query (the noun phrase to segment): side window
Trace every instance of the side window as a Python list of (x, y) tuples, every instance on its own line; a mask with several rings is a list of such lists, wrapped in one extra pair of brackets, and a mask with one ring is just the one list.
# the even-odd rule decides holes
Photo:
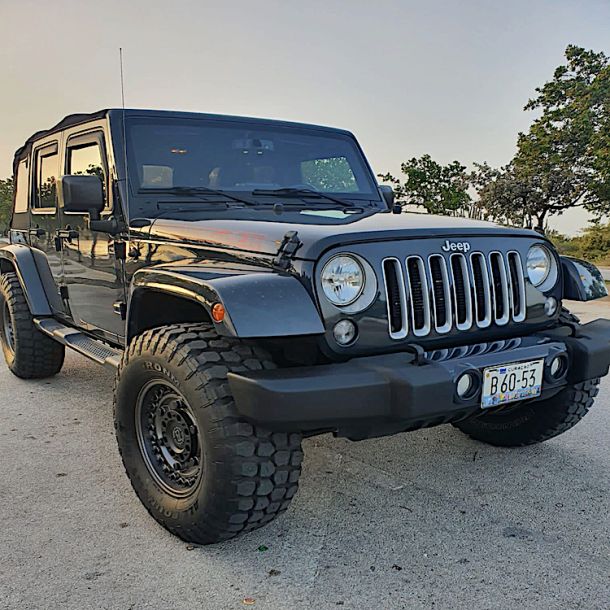
[(58, 167), (59, 158), (56, 145), (39, 149), (36, 154), (36, 170), (35, 189), (33, 207), (37, 209), (56, 208), (57, 191)]
[(345, 156), (306, 160), (301, 162), (301, 172), (302, 182), (311, 186), (320, 191), (337, 192), (355, 192), (359, 190), (358, 185), (350, 164)]
[(67, 158), (66, 163), (66, 174), (75, 175), (94, 175), (98, 177), (102, 183), (105, 201), (107, 202), (106, 188), (107, 180), (101, 147), (98, 141), (72, 145), (68, 142)]
[(14, 213), (22, 213), (27, 212), (28, 208), (28, 165), (27, 160), (22, 160), (19, 164), (17, 169), (15, 202)]

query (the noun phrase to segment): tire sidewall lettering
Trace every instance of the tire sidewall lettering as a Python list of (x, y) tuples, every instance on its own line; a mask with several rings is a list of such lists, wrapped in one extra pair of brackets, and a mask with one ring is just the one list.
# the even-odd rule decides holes
[(176, 385), (179, 385), (179, 382), (175, 375), (170, 371), (168, 367), (161, 364), (161, 363), (149, 360), (143, 360), (142, 365), (143, 369), (148, 372), (154, 372), (158, 373), (162, 375), (168, 379)]

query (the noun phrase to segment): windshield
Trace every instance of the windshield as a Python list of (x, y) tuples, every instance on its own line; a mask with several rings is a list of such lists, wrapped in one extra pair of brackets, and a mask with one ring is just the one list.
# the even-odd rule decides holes
[(128, 142), (130, 178), (137, 191), (168, 190), (186, 188), (213, 189), (222, 191), (248, 193), (288, 188), (303, 189), (358, 199), (379, 199), (375, 183), (359, 149), (352, 138), (344, 134), (306, 128), (263, 125), (255, 123), (178, 118), (157, 118), (133, 119), (128, 122)]

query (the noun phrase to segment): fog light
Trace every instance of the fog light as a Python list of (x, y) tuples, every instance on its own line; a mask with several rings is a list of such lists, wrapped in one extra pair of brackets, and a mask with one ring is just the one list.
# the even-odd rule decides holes
[(471, 392), (474, 386), (474, 380), (471, 374), (465, 372), (458, 380), (456, 384), (456, 391), (459, 398), (464, 398), (468, 396)]
[(333, 334), (335, 339), (338, 344), (344, 346), (349, 344), (355, 340), (357, 332), (356, 325), (350, 320), (345, 319), (338, 322), (333, 329)]
[(565, 370), (565, 358), (562, 356), (556, 356), (551, 362), (549, 369), (551, 376), (556, 379), (560, 378), (563, 374)]
[(558, 306), (558, 302), (556, 298), (551, 296), (546, 299), (544, 307), (547, 316), (552, 316), (556, 313)]

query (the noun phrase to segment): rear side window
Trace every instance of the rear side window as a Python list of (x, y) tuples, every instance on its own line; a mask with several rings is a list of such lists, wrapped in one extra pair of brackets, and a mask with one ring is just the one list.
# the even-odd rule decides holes
[(72, 175), (94, 175), (98, 177), (102, 183), (104, 194), (104, 198), (107, 204), (106, 189), (106, 174), (101, 147), (98, 141), (94, 141), (78, 145), (69, 145), (67, 152), (66, 169), (66, 173)]
[(36, 175), (35, 188), (33, 207), (37, 209), (42, 209), (55, 208), (57, 199), (57, 185), (59, 162), (57, 144), (37, 151)]
[(27, 160), (22, 160), (19, 164), (17, 169), (15, 202), (14, 213), (23, 213), (28, 211), (28, 167)]

